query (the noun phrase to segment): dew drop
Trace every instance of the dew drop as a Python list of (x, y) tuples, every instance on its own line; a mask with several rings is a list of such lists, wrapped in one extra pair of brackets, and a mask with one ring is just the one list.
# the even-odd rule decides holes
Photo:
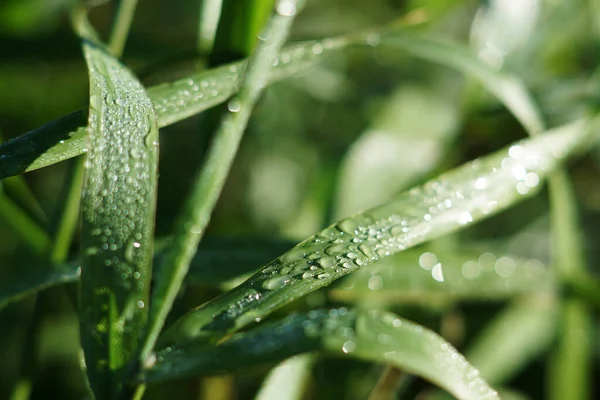
[(343, 346), (342, 347), (342, 351), (347, 354), (351, 353), (356, 349), (356, 345), (355, 342), (349, 340), (349, 341), (344, 342)]
[(231, 100), (228, 104), (228, 108), (230, 112), (234, 112), (235, 113), (240, 111), (241, 109), (241, 103), (239, 100), (235, 99), (233, 100)]

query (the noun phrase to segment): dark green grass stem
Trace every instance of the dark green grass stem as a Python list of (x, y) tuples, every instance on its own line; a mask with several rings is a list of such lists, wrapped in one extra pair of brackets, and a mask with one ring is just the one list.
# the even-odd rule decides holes
[(209, 221), (211, 213), (220, 194), (238, 148), (244, 130), (247, 125), (252, 109), (267, 83), (271, 67), (278, 52), (286, 40), (297, 6), (297, 1), (279, 1), (276, 6), (276, 10), (267, 27), (268, 40), (261, 42), (250, 60), (238, 93), (229, 103), (229, 112), (225, 116), (217, 132), (202, 169), (196, 180), (191, 192), (177, 221), (173, 244), (166, 254), (163, 263), (162, 274), (156, 277), (156, 287), (151, 300), (151, 308), (148, 333), (141, 354), (141, 361), (146, 360), (150, 356), (163, 325), (187, 272), (193, 255)]
[(120, 0), (118, 6), (113, 24), (110, 38), (108, 44), (108, 49), (115, 57), (119, 58), (123, 53), (124, 48), (134, 15), (137, 4), (137, 0)]
[(216, 33), (209, 63), (214, 66), (242, 58), (252, 53), (256, 44), (257, 35), (264, 26), (270, 13), (273, 8), (274, 0), (247, 0), (243, 1), (235, 0), (222, 0), (222, 4), (220, 20)]
[(46, 255), (50, 246), (51, 240), (47, 232), (31, 219), (31, 217), (26, 213), (6, 195), (0, 191), (0, 219), (12, 228), (16, 235), (20, 237), (37, 255), (44, 256)]
[(72, 168), (68, 185), (62, 204), (64, 204), (58, 224), (55, 231), (50, 255), (50, 262), (54, 265), (63, 264), (67, 259), (69, 251), (78, 220), (80, 211), (80, 203), (84, 172), (83, 159), (75, 159), (72, 164)]

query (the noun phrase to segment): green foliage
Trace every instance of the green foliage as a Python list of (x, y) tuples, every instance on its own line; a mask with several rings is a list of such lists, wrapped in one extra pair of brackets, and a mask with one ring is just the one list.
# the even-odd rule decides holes
[[(593, 326), (600, 297), (584, 232), (597, 226), (578, 219), (583, 211), (593, 220), (598, 206), (595, 186), (578, 183), (597, 168), (598, 90), (597, 54), (586, 50), (598, 37), (598, 21), (581, 10), (588, 5), (533, 1), (512, 10), (505, 3), (410, 1), (394, 7), (383, 1), (302, 2), (294, 0), (198, 1), (200, 19), (194, 22), (196, 42), (192, 64), (159, 83), (127, 67), (169, 57), (159, 44), (166, 36), (140, 39), (135, 32), (157, 31), (150, 7), (136, 11), (136, 0), (124, 0), (95, 8), (92, 2), (55, 1), (52, 15), (70, 11), (76, 37), (83, 51), (90, 86), (88, 106), (0, 144), (0, 261), (0, 318), (7, 350), (4, 366), (17, 365), (0, 375), (0, 397), (35, 398), (54, 390), (62, 398), (130, 399), (198, 396), (196, 380), (203, 382), (206, 399), (228, 399), (238, 389), (244, 398), (324, 398), (444, 398), (440, 389), (459, 399), (533, 398), (592, 399)], [(31, 22), (40, 16), (10, 2), (0, 8), (0, 17), (18, 35), (38, 35)], [(48, 389), (39, 376), (60, 356), (70, 366), (57, 389)], [(569, 29), (560, 39), (535, 22), (558, 23), (557, 15), (570, 15)], [(22, 96), (25, 92), (0, 69), (0, 83)], [(52, 93), (51, 101), (77, 97), (62, 87)], [(529, 379), (542, 368), (548, 371), (545, 385)], [(573, 165), (573, 181), (564, 169), (575, 157), (583, 161)], [(387, 366), (378, 384), (374, 363)], [(0, 97), (0, 115), (14, 107)], [(352, 19), (379, 29), (347, 26)], [(244, 382), (265, 378), (261, 390)], [(101, 32), (108, 31), (106, 45), (87, 19)], [(459, 26), (470, 27), (469, 46)], [(562, 59), (580, 49), (582, 59)], [(345, 18), (326, 16), (341, 9)], [(162, 135), (159, 180), (159, 127)], [(113, 19), (101, 13), (113, 7)]]

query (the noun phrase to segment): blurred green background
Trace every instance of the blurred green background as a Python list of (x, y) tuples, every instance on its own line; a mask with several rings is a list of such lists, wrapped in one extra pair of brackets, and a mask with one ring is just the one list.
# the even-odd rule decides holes
[[(296, 242), (343, 216), (381, 203), (403, 189), (526, 136), (524, 130), (504, 107), (469, 77), (389, 48), (367, 46), (337, 53), (307, 73), (269, 87), (255, 111), (239, 153), (209, 227), (208, 237), (279, 238)], [(600, 106), (600, 3), (595, 0), (446, 1), (442, 0), (311, 0), (296, 20), (290, 40), (307, 40), (378, 27), (399, 19), (426, 36), (464, 43), (483, 61), (519, 76), (534, 95), (550, 127), (580, 118)], [(0, 134), (6, 140), (87, 105), (87, 74), (78, 39), (69, 27), (68, 10), (73, 0), (3, 0), (0, 4)], [(78, 365), (77, 318), (64, 290), (58, 288), (33, 296), (0, 311), (0, 399), (9, 398), (21, 376), (33, 376), (31, 399), (81, 398), (85, 393)], [(199, 0), (140, 0), (122, 59), (148, 86), (185, 75), (206, 65), (196, 53)], [(465, 246), (500, 255), (509, 254), (548, 263), (550, 247), (547, 192), (542, 194), (480, 224), (435, 242), (433, 247), (446, 254), (460, 253)], [(357, 303), (393, 310), (441, 333), (462, 351), (506, 308), (507, 300), (467, 301), (432, 301), (425, 295), (415, 302), (367, 295), (359, 299), (346, 298), (334, 290), (315, 293), (291, 308)], [(204, 113), (161, 130), (157, 236), (168, 235), (210, 138), (210, 113)], [(316, 360), (306, 398), (329, 399), (366, 399), (383, 368), (364, 362), (324, 358)], [(598, 181), (600, 149), (569, 165), (580, 209), (585, 251), (592, 274), (599, 274), (600, 188)], [(269, 366), (238, 375), (157, 385), (145, 398), (251, 399)], [(547, 364), (555, 326), (540, 326), (529, 337), (546, 339), (545, 345), (499, 382), (525, 398), (545, 399)], [(42, 209), (30, 211), (40, 223), (48, 227), (58, 216), (72, 160), (24, 175)], [(8, 282), (14, 270), (34, 267), (41, 262), (0, 219), (0, 281)], [(190, 285), (180, 299), (175, 312), (182, 312), (220, 293), (218, 286)], [(106, 35), (110, 30), (116, 2), (109, 1), (97, 6), (89, 16), (97, 30)], [(414, 379), (399, 398), (435, 398), (431, 385)], [(600, 376), (600, 340), (592, 343), (595, 376)], [(600, 397), (600, 387), (596, 381), (590, 398)], [(77, 257), (77, 243), (73, 244), (72, 258)]]

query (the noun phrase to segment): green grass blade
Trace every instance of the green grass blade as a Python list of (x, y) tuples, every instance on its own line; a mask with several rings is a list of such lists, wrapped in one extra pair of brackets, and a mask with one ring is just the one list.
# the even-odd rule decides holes
[[(231, 280), (238, 279), (246, 274), (255, 272), (260, 266), (274, 259), (278, 255), (292, 247), (294, 243), (281, 240), (231, 239), (210, 239), (202, 241), (190, 265), (190, 271), (186, 278), (187, 283), (218, 285)], [(37, 267), (16, 269), (10, 280), (0, 285), (0, 308), (12, 302), (51, 287), (78, 281), (80, 261), (63, 264), (55, 264), (57, 268)], [(54, 261), (59, 262), (61, 257), (65, 255), (64, 248), (60, 245), (61, 251), (55, 249)], [(163, 254), (158, 253), (154, 263), (160, 265)], [(66, 231), (70, 223), (64, 223), (63, 226)]]
[(53, 240), (52, 248), (50, 254), (50, 260), (53, 265), (64, 263), (67, 259), (74, 234), (76, 230), (80, 212), (80, 202), (84, 173), (83, 160), (76, 160), (72, 165), (69, 185), (64, 197), (63, 207), (60, 218)]
[(379, 261), (371, 267), (361, 269), (344, 280), (343, 285), (330, 291), (330, 297), (336, 301), (364, 302), (375, 301), (379, 304), (384, 303), (422, 303), (445, 304), (455, 301), (474, 301), (507, 299), (519, 294), (551, 294), (555, 288), (554, 275), (538, 260), (521, 258), (508, 255), (498, 256), (492, 253), (470, 252), (461, 245), (462, 251), (449, 253), (434, 253), (426, 249), (405, 251)]
[(480, 336), (473, 341), (466, 352), (467, 357), (472, 364), (477, 367), (492, 384), (504, 384), (529, 362), (549, 348), (556, 334), (556, 328), (557, 317), (556, 302), (552, 295), (546, 296), (529, 297), (515, 301), (509, 305), (485, 327)]
[(534, 194), (549, 171), (557, 167), (563, 159), (587, 140), (586, 130), (579, 122), (521, 142), (488, 156), (463, 165), (419, 187), (414, 188), (398, 196), (388, 203), (343, 220), (299, 244), (235, 289), (184, 316), (165, 333), (162, 344), (180, 343), (200, 337), (211, 341), (257, 320), (296, 298), (328, 285), (339, 278), (377, 260), (458, 229), (494, 214)]
[[(0, 145), (0, 179), (37, 169), (60, 162), (84, 153), (88, 147), (85, 128), (87, 124), (86, 111), (77, 111), (24, 134)], [(246, 61), (240, 61), (168, 83), (149, 88), (147, 92), (155, 106), (159, 127), (164, 127), (199, 113), (229, 99), (239, 87)], [(349, 43), (344, 37), (331, 39), (289, 45), (277, 56), (269, 78), (269, 83), (273, 83), (307, 70), (335, 50), (345, 46)]]
[(124, 366), (135, 357), (139, 341), (146, 322), (153, 244), (154, 215), (156, 199), (158, 144), (158, 129), (152, 103), (135, 77), (99, 44), (90, 39), (89, 28), (82, 13), (75, 23), (84, 38), (82, 44), (90, 75), (90, 94), (89, 149), (85, 162), (85, 177), (82, 201), (82, 259), (80, 319), (82, 340), (90, 382), (97, 398), (112, 398), (118, 395)]
[[(579, 299), (567, 297), (565, 297), (559, 307), (561, 320), (558, 328), (559, 336), (558, 345), (553, 355), (549, 370), (549, 377), (548, 398), (553, 399), (567, 399), (582, 400), (590, 398), (590, 393), (593, 333), (592, 333), (593, 319), (590, 306)], [(557, 275), (566, 282), (586, 273), (586, 264), (583, 246), (582, 232), (578, 219), (577, 202), (573, 188), (565, 171), (560, 170), (551, 175), (552, 183), (549, 187), (550, 195), (552, 237), (553, 249), (552, 259)]]
[(190, 270), (186, 277), (186, 282), (217, 285), (257, 271), (262, 266), (273, 260), (279, 255), (293, 247), (295, 243), (290, 241), (279, 239), (227, 238), (205, 238), (201, 243), (190, 265)]
[(115, 57), (119, 57), (122, 55), (133, 18), (137, 4), (137, 0), (120, 0), (111, 32), (111, 36), (108, 45), (108, 49)]
[(41, 227), (20, 207), (16, 204), (2, 191), (2, 187), (0, 187), (0, 217), (4, 223), (10, 226), (15, 234), (21, 238), (26, 245), (38, 255), (45, 256), (50, 248), (51, 240), (47, 232)]
[(229, 109), (215, 135), (214, 141), (210, 148), (204, 165), (178, 219), (172, 244), (166, 253), (161, 272), (156, 279), (156, 287), (153, 293), (148, 335), (141, 354), (142, 360), (148, 357), (152, 350), (189, 267), (190, 262), (208, 223), (215, 204), (221, 191), (252, 111), (268, 81), (271, 67), (287, 36), (296, 12), (297, 2), (289, 0), (279, 0), (265, 32), (267, 39), (258, 45), (248, 64), (238, 93), (229, 103)]
[(314, 355), (307, 354), (293, 357), (286, 360), (271, 370), (267, 376), (254, 400), (301, 400), (306, 389), (310, 376), (310, 370), (314, 363), (315, 359)]
[(184, 376), (225, 372), (253, 366), (257, 363), (279, 360), (286, 357), (315, 350), (320, 350), (395, 366), (409, 373), (418, 375), (438, 385), (451, 393), (459, 399), (497, 399), (497, 393), (489, 387), (476, 370), (453, 347), (437, 334), (411, 322), (399, 318), (393, 314), (378, 311), (358, 312), (343, 308), (326, 311), (312, 311), (305, 315), (290, 316), (281, 322), (271, 323), (249, 332), (237, 334), (215, 347), (189, 345), (180, 347), (176, 346), (159, 351), (155, 356), (156, 364), (145, 371), (143, 378), (150, 381), (180, 378)]
[(54, 286), (78, 281), (80, 272), (79, 268), (77, 264), (66, 264), (52, 268), (48, 268), (44, 265), (35, 267), (28, 267), (18, 268), (8, 281), (3, 282), (0, 286), (0, 309), (13, 302), (24, 298), (27, 296)]
[(409, 52), (413, 56), (444, 65), (457, 70), (480, 81), (483, 86), (500, 100), (506, 107), (524, 127), (528, 132), (539, 133), (545, 129), (539, 111), (525, 86), (518, 78), (503, 71), (495, 69), (479, 60), (475, 55), (466, 48), (458, 44), (438, 39), (431, 39), (403, 32), (389, 33), (381, 35), (381, 45), (397, 47)]
[(202, 54), (209, 54), (212, 50), (220, 17), (223, 0), (202, 0), (200, 3), (198, 27), (198, 41), (197, 39), (198, 51)]

